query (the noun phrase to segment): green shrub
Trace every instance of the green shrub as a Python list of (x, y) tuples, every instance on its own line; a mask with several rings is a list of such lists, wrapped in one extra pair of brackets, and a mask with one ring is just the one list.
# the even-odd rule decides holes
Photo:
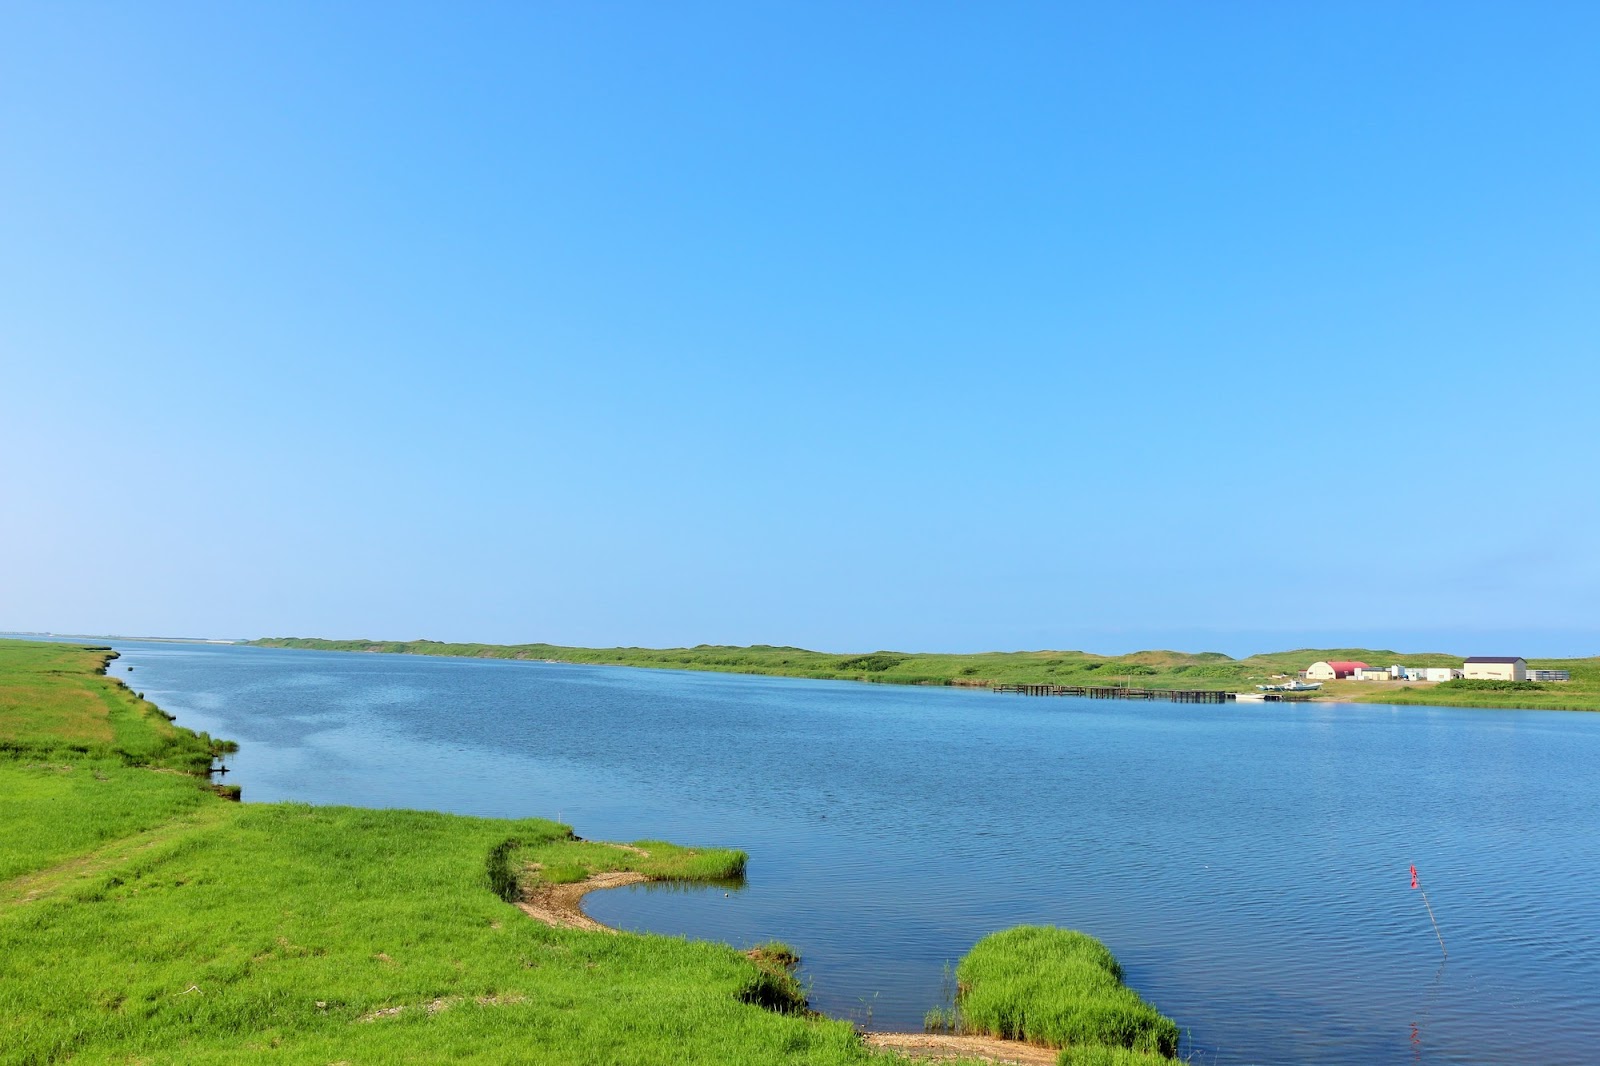
[(519, 846), (517, 839), (508, 839), (491, 849), (486, 860), (486, 878), (492, 892), (506, 902), (514, 902), (520, 898), (520, 886), (513, 866), (512, 855)]
[(904, 662), (907, 657), (884, 652), (876, 653), (845, 659), (838, 662), (837, 668), (842, 671), (884, 672), (890, 670)]
[(1137, 993), (1123, 984), (1120, 966), (1102, 943), (1083, 933), (1046, 926), (1023, 926), (997, 933), (981, 940), (957, 966), (959, 1023), (962, 1030), (1050, 1046), (1103, 1045), (1172, 1057), (1176, 1051), (1179, 1034), (1176, 1024), (1143, 1001)]

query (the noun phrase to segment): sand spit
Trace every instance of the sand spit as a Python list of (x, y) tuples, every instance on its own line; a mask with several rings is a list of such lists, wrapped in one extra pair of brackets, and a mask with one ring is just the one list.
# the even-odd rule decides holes
[(587, 916), (581, 908), (581, 899), (590, 891), (619, 887), (649, 881), (645, 875), (630, 871), (613, 871), (593, 875), (582, 881), (566, 884), (552, 884), (540, 883), (533, 886), (516, 906), (531, 917), (547, 925), (615, 934), (620, 931), (596, 921)]
[(1026, 1043), (988, 1037), (914, 1033), (867, 1033), (863, 1038), (869, 1046), (892, 1050), (905, 1056), (932, 1061), (959, 1059), (979, 1059), (1018, 1066), (1054, 1066), (1058, 1051)]

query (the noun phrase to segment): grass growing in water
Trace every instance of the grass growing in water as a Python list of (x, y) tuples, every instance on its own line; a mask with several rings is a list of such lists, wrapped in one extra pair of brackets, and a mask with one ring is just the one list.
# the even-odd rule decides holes
[(1176, 1053), (1179, 1033), (1176, 1023), (1160, 1014), (1123, 983), (1120, 965), (1102, 943), (1083, 933), (1046, 926), (1024, 926), (993, 934), (978, 942), (956, 968), (957, 987), (952, 1009), (929, 1012), (930, 1028), (983, 1034), (1064, 1049), (1060, 1062), (1085, 1064), (1164, 1061)]

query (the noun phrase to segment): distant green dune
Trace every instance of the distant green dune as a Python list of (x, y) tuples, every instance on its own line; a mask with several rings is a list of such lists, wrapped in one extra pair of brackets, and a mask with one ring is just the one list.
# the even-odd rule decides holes
[[(1279, 675), (1293, 676), (1318, 660), (1357, 660), (1374, 665), (1459, 666), (1463, 656), (1443, 653), (1403, 653), (1385, 649), (1298, 649), (1234, 659), (1219, 652), (1140, 651), (1119, 656), (1102, 656), (1080, 651), (1030, 651), (951, 654), (880, 651), (865, 653), (827, 653), (785, 646), (755, 645), (744, 647), (704, 645), (673, 649), (624, 648), (590, 649), (538, 643), (515, 645), (413, 641), (334, 640), (314, 638), (266, 638), (250, 642), (255, 646), (367, 653), (418, 654), (693, 670), (899, 684), (986, 686), (1018, 683), (1094, 687), (1128, 686), (1161, 689), (1199, 689), (1249, 691)], [(1542, 709), (1600, 710), (1600, 657), (1577, 659), (1531, 659), (1529, 667), (1571, 670), (1572, 682), (1521, 685), (1514, 691), (1485, 692), (1435, 685), (1412, 688), (1378, 682), (1336, 682), (1325, 686), (1323, 694), (1345, 701)]]

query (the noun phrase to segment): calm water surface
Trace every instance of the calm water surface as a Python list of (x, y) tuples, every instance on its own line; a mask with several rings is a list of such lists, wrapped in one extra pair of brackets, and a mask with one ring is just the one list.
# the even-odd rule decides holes
[[(590, 895), (587, 910), (610, 925), (748, 944), (779, 937), (802, 951), (815, 1007), (875, 1028), (920, 1028), (924, 1011), (941, 1001), (944, 968), (987, 932), (1026, 922), (1081, 928), (1105, 941), (1125, 966), (1128, 982), (1186, 1029), (1185, 1051), (1198, 1063), (1595, 1063), (1600, 1051), (1600, 715), (1327, 705), (1211, 707), (1027, 698), (950, 690), (545, 664), (115, 641), (124, 656), (111, 667), (189, 726), (242, 742), (231, 764), (247, 798), (439, 809), (475, 815), (558, 817), (589, 838), (738, 846), (752, 856), (743, 890), (632, 888)], [(1446, 961), (1406, 871), (1416, 863), (1450, 951)]]

